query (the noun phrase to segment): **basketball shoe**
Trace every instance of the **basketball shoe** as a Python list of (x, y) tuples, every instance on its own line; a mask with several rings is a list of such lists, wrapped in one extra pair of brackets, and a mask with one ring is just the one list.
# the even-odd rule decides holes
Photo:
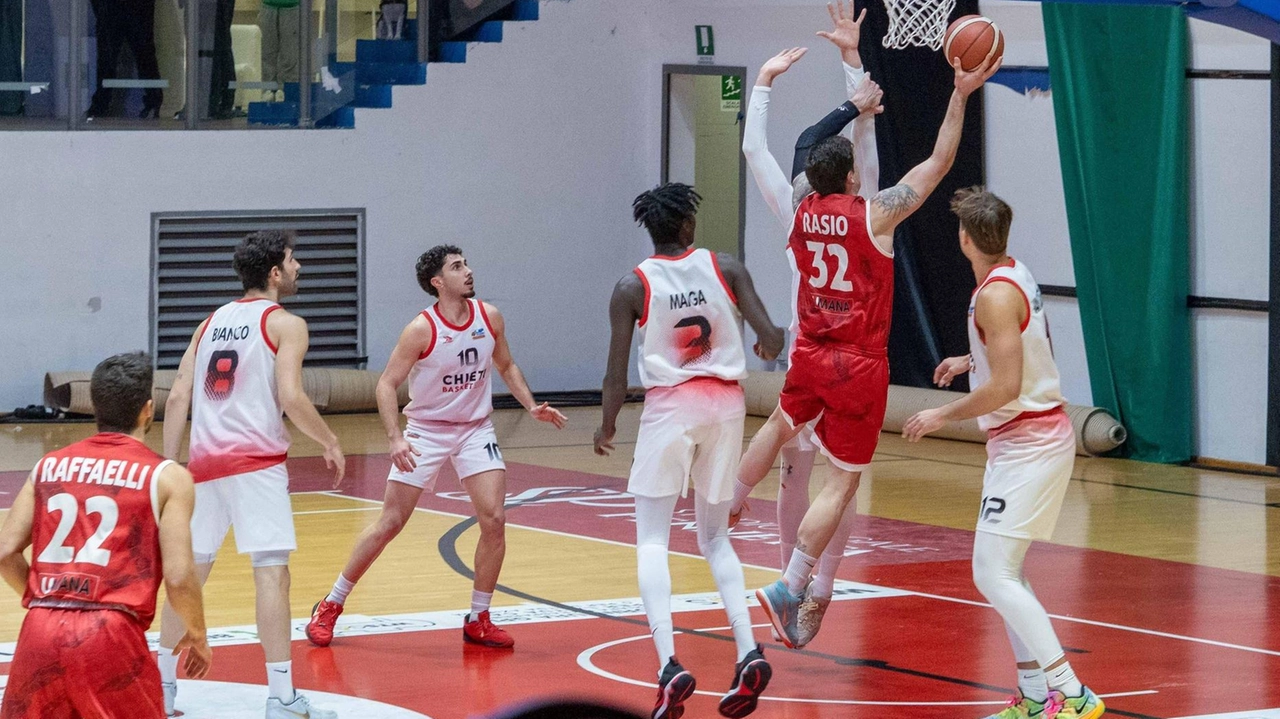
[(293, 701), (287, 704), (283, 703), (280, 699), (273, 697), (267, 698), (265, 719), (338, 719), (338, 714), (332, 711), (320, 709), (311, 706), (308, 699), (302, 694), (296, 691)]
[(1048, 699), (1044, 702), (1036, 702), (1028, 698), (1019, 690), (1009, 701), (1005, 708), (999, 712), (989, 716), (984, 719), (1050, 719), (1045, 714), (1045, 710), (1048, 705)]
[(478, 614), (472, 619), (470, 613), (464, 622), (463, 633), (465, 642), (496, 648), (514, 648), (514, 640), (506, 631), (493, 624), (490, 619), (490, 612), (487, 610)]
[(756, 596), (783, 644), (789, 648), (795, 648), (798, 637), (797, 621), (801, 598), (793, 595), (782, 581), (779, 580), (764, 588), (756, 590)]
[(802, 648), (812, 641), (819, 631), (824, 616), (832, 600), (828, 598), (813, 597), (806, 592), (806, 597), (799, 605), (797, 621), (797, 634), (795, 648)]
[(1105, 704), (1094, 692), (1085, 686), (1080, 697), (1065, 697), (1060, 691), (1050, 690), (1047, 701), (1048, 705), (1045, 711), (1046, 719), (1098, 719), (1105, 711)]
[(743, 513), (749, 510), (749, 504), (745, 501), (744, 501), (741, 508), (735, 513), (731, 511), (729, 515), (728, 524), (728, 529), (732, 530), (739, 522)]
[(724, 695), (719, 704), (719, 711), (722, 716), (738, 719), (752, 713), (757, 708), (758, 698), (767, 686), (771, 678), (772, 672), (770, 664), (764, 659), (762, 646), (758, 646), (736, 665), (734, 679), (729, 691)]
[(684, 704), (693, 694), (696, 688), (696, 678), (679, 664), (675, 657), (671, 657), (664, 668), (660, 677), (657, 700), (654, 707), (651, 719), (680, 719), (684, 712)]
[(305, 629), (305, 633), (310, 642), (319, 647), (327, 647), (332, 642), (336, 621), (344, 610), (344, 606), (335, 602), (329, 602), (327, 598), (314, 605), (311, 618)]

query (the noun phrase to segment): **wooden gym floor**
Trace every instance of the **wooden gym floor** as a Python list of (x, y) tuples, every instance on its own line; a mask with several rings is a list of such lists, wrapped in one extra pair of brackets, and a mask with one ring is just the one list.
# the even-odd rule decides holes
[[(292, 562), (296, 681), (321, 704), (362, 719), (479, 717), (502, 705), (534, 696), (576, 694), (606, 699), (648, 713), (657, 666), (636, 589), (631, 501), (623, 492), (641, 406), (628, 405), (621, 419), (617, 454), (601, 459), (590, 451), (599, 408), (569, 409), (570, 427), (560, 432), (511, 410), (494, 415), (509, 471), (508, 553), (493, 616), (517, 637), (512, 653), (464, 647), (458, 632), (470, 591), (469, 569), (477, 535), (465, 496), (453, 476), (442, 476), (414, 519), (353, 592), (333, 647), (319, 650), (300, 638), (305, 619), (341, 569), (356, 534), (376, 517), (389, 463), (379, 421), (372, 414), (328, 417), (348, 455), (348, 479), (335, 491), (315, 445), (298, 433), (290, 461), (299, 548)], [(1116, 460), (1079, 458), (1054, 541), (1034, 547), (1027, 570), (1082, 678), (1104, 696), (1116, 716), (1280, 718), (1280, 480)], [(766, 719), (825, 717), (979, 717), (996, 712), (1013, 685), (1012, 660), (1000, 621), (972, 586), (968, 562), (985, 454), (981, 445), (932, 439), (913, 446), (887, 433), (859, 495), (859, 523), (846, 549), (839, 590), (820, 637), (804, 651), (787, 651), (758, 629), (776, 674), (756, 716)], [(205, 682), (183, 682), (178, 705), (189, 717), (261, 716), (262, 655), (254, 642), (250, 563), (227, 542), (206, 588), (207, 615), (215, 650), (215, 670)], [(682, 501), (673, 530), (671, 559), (679, 657), (700, 681), (688, 717), (715, 716), (715, 701), (732, 677), (732, 647), (709, 573), (697, 554), (691, 505)], [(5, 507), (41, 454), (91, 434), (89, 424), (0, 425), (0, 507)], [(750, 511), (733, 534), (751, 589), (777, 578), (776, 471), (755, 491)], [(0, 598), (0, 688), (24, 612), (13, 595)], [(749, 417), (748, 437), (763, 420)]]

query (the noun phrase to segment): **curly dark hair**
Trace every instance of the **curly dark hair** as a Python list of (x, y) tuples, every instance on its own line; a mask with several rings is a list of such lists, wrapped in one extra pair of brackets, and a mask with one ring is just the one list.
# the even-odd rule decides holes
[(438, 297), (438, 291), (431, 283), (431, 279), (439, 275), (443, 268), (447, 255), (463, 255), (462, 250), (455, 245), (438, 245), (423, 253), (418, 259), (415, 269), (418, 282), (421, 288), (433, 297)]
[(98, 364), (92, 374), (90, 385), (90, 395), (99, 432), (132, 433), (137, 427), (138, 417), (146, 403), (152, 399), (153, 367), (151, 357), (141, 352), (133, 352), (112, 356)]
[(854, 165), (854, 149), (852, 144), (847, 138), (838, 135), (826, 139), (816, 145), (811, 149), (806, 161), (805, 175), (814, 191), (823, 196), (844, 193), (846, 189), (846, 180)]
[(296, 233), (290, 230), (264, 230), (247, 235), (236, 248), (233, 258), (233, 268), (240, 279), (245, 290), (266, 290), (271, 269), (283, 266), (288, 250), (294, 248), (296, 241)]
[(655, 245), (678, 243), (680, 230), (687, 218), (694, 216), (702, 198), (691, 186), (675, 182), (662, 185), (639, 195), (633, 202), (633, 214), (635, 221), (647, 229)]

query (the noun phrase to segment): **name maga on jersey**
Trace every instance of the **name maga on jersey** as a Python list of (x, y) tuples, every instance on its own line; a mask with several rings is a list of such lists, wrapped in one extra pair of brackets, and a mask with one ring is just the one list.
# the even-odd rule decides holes
[(81, 484), (92, 484), (121, 487), (138, 490), (143, 489), (145, 480), (153, 469), (153, 465), (125, 460), (109, 460), (101, 458), (81, 457), (46, 458), (43, 462), (36, 482), (75, 482)]
[(693, 290), (688, 292), (669, 294), (670, 309), (673, 310), (708, 304), (703, 290)]

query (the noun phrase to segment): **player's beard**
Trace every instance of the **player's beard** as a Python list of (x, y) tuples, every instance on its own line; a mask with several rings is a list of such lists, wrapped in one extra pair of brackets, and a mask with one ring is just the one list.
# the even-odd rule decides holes
[(278, 288), (278, 297), (282, 298), (296, 295), (298, 292), (298, 276), (296, 273), (292, 278), (287, 281), (282, 281)]
[(476, 294), (475, 288), (468, 288), (462, 295), (463, 298), (468, 299), (474, 298)]

